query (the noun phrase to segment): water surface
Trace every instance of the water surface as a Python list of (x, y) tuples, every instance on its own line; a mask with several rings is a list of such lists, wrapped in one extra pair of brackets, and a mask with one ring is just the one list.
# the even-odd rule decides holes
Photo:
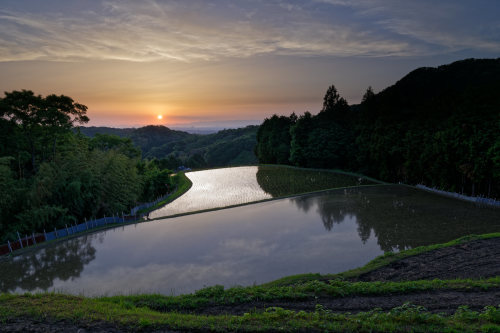
[(256, 174), (259, 167), (253, 166), (241, 167), (214, 169), (185, 173), (192, 182), (192, 187), (183, 195), (169, 204), (161, 208), (150, 213), (150, 218), (155, 218), (195, 211), (222, 207), (273, 198), (271, 195), (262, 190), (257, 181)]
[(184, 213), (242, 204), (279, 197), (327, 189), (369, 184), (374, 183), (364, 178), (330, 171), (288, 167), (284, 166), (268, 166), (252, 166), (212, 169), (185, 173), (192, 182), (192, 187), (183, 195), (171, 203), (149, 214), (151, 218), (157, 218)]
[(499, 209), (479, 208), (471, 204), (440, 196), (404, 186), (382, 186), (335, 190), (325, 193), (272, 201), (234, 208), (131, 225), (83, 236), (0, 261), (0, 291), (21, 292), (27, 291), (50, 290), (89, 295), (105, 295), (153, 292), (167, 294), (187, 293), (210, 285), (220, 284), (226, 286), (259, 284), (289, 275), (309, 272), (334, 273), (361, 266), (383, 252), (448, 241), (468, 234), (500, 231)]

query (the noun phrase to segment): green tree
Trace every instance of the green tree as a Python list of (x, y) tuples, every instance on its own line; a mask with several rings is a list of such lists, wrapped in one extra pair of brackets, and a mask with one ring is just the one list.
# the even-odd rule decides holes
[(294, 125), (297, 120), (297, 116), (293, 113), (290, 117), (273, 115), (271, 118), (266, 118), (263, 123), (259, 128), (257, 134), (257, 144), (255, 147), (255, 152), (260, 163), (286, 164), (290, 164), (290, 149), (291, 141), (290, 128)]
[(335, 86), (331, 85), (327, 90), (327, 91), (323, 99), (323, 107), (321, 111), (324, 112), (331, 112), (335, 110), (341, 99), (341, 98)]
[(90, 148), (105, 151), (111, 150), (115, 150), (119, 152), (132, 159), (141, 157), (141, 150), (135, 146), (130, 138), (122, 138), (118, 136), (114, 135), (102, 134), (97, 133), (90, 141)]
[(371, 86), (369, 86), (364, 94), (362, 98), (362, 104), (365, 103), (369, 103), (375, 96), (375, 92), (374, 94), (373, 90)]
[(290, 128), (291, 142), (290, 155), (290, 159), (291, 163), (297, 166), (308, 166), (308, 149), (310, 148), (308, 144), (309, 142), (309, 134), (314, 127), (313, 119), (310, 112), (305, 112), (304, 115), (300, 116), (297, 120), (295, 124)]
[(50, 95), (44, 98), (40, 95), (35, 95), (32, 91), (26, 90), (20, 91), (5, 92), (5, 97), (1, 100), (0, 107), (0, 117), (4, 118), (17, 126), (26, 139), (28, 146), (28, 150), (31, 155), (31, 162), (32, 172), (36, 171), (36, 162), (37, 158), (43, 162), (44, 156), (48, 151), (52, 150), (51, 158), (54, 158), (55, 154), (57, 140), (62, 134), (66, 133), (77, 123), (82, 124), (90, 121), (86, 115), (87, 107), (81, 104), (76, 103), (69, 97), (63, 95), (59, 96), (54, 95)]

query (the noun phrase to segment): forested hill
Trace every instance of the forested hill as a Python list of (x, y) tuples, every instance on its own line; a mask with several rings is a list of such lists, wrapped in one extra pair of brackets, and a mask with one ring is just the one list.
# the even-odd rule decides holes
[(469, 59), (434, 68), (420, 68), (413, 71), (391, 86), (376, 94), (369, 88), (366, 92), (360, 105), (349, 106), (332, 85), (326, 93), (322, 110), (316, 116), (306, 112), (298, 118), (294, 113), (290, 117), (274, 116), (264, 121), (257, 135), (258, 144), (256, 149), (260, 163), (285, 163), (309, 167), (338, 168), (358, 171), (380, 179), (392, 182), (419, 183), (452, 191), (499, 198), (500, 194), (500, 84), (500, 59)]
[(244, 128), (222, 130), (216, 133), (206, 135), (194, 134), (170, 129), (164, 126), (147, 126), (137, 129), (120, 129), (105, 127), (80, 127), (80, 132), (85, 135), (93, 137), (97, 134), (107, 134), (130, 138), (135, 145), (141, 148), (143, 158), (151, 159), (153, 158), (162, 159), (168, 168), (176, 168), (179, 164), (194, 168), (249, 164), (255, 164), (257, 160), (253, 151), (256, 144), (256, 135), (258, 126), (248, 126)]
[(97, 127), (93, 126), (89, 127), (85, 127), (81, 126), (83, 127), (79, 127), (74, 131), (79, 131), (83, 134), (87, 136), (92, 138), (97, 134), (115, 135), (120, 137), (123, 138), (129, 137), (131, 134), (135, 129), (133, 128), (123, 128), (101, 127)]
[(467, 114), (473, 116), (498, 115), (498, 106), (500, 102), (498, 96), (498, 88), (500, 88), (500, 58), (479, 60), (472, 59), (460, 61), (434, 68), (426, 67), (414, 70), (400, 80), (396, 84), (385, 89), (375, 96), (370, 106), (371, 114), (395, 119), (408, 117), (415, 118), (423, 118), (436, 122), (447, 119), (451, 116), (458, 114)]

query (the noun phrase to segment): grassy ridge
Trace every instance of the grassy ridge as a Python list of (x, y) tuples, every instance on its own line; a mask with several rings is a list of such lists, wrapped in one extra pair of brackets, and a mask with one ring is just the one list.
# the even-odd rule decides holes
[(160, 208), (169, 203), (173, 201), (185, 193), (191, 188), (192, 184), (191, 180), (186, 176), (184, 172), (179, 172), (173, 177), (176, 177), (177, 187), (174, 193), (170, 195), (164, 200), (159, 202), (155, 205), (148, 208), (143, 209), (138, 212), (139, 214), (143, 214)]
[(361, 175), (324, 169), (315, 169), (301, 168), (279, 165), (259, 165), (256, 176), (259, 186), (266, 192), (272, 195), (273, 198), (310, 193), (331, 189), (357, 186), (381, 184), (380, 182), (369, 179)]
[(285, 168), (305, 171), (309, 171), (326, 172), (340, 174), (357, 178), (361, 178), (367, 181), (377, 184), (393, 184), (386, 182), (362, 174), (338, 169), (313, 168), (301, 167), (297, 166), (282, 164), (268, 164), (262, 163), (258, 165), (271, 168)]
[(250, 332), (289, 331), (401, 331), (424, 332), (446, 332), (471, 331), (496, 332), (500, 327), (500, 307), (489, 306), (478, 312), (462, 307), (451, 316), (429, 313), (423, 307), (405, 304), (386, 312), (376, 309), (356, 314), (334, 314), (317, 304), (315, 311), (294, 311), (274, 307), (270, 307), (261, 312), (251, 311), (240, 316), (230, 315), (213, 315), (209, 316), (179, 313), (175, 312), (163, 313), (143, 307), (137, 307), (126, 301), (115, 303), (106, 300), (54, 294), (27, 294), (20, 296), (0, 295), (0, 322), (5, 322), (15, 318), (30, 318), (43, 321), (69, 320), (81, 325), (89, 322), (104, 321), (125, 329), (149, 330), (159, 328), (166, 328), (180, 330), (206, 330), (220, 332), (231, 332), (235, 331)]
[(261, 286), (229, 288), (225, 290), (223, 286), (216, 286), (204, 288), (191, 294), (176, 296), (150, 295), (116, 296), (98, 298), (101, 301), (119, 304), (127, 304), (139, 307), (145, 307), (160, 312), (183, 311), (194, 311), (213, 306), (232, 305), (256, 302), (289, 301), (295, 301), (314, 300), (320, 297), (339, 298), (351, 296), (376, 296), (396, 294), (404, 294), (416, 292), (436, 290), (487, 290), (493, 288), (500, 288), (500, 276), (482, 280), (461, 279), (451, 280), (427, 280), (396, 282), (351, 282), (340, 280), (333, 280), (325, 281), (313, 280), (291, 286), (271, 287)]

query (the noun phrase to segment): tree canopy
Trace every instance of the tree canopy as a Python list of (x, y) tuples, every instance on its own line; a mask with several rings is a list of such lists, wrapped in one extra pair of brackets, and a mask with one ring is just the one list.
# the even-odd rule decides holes
[[(16, 125), (17, 129), (22, 133), (27, 143), (31, 157), (31, 165), (32, 171), (35, 171), (37, 162), (42, 162), (48, 158), (54, 158), (57, 140), (62, 136), (68, 133), (75, 123), (82, 124), (88, 122), (89, 118), (86, 116), (87, 106), (75, 102), (69, 97), (62, 95), (58, 96), (53, 94), (43, 97), (40, 95), (36, 95), (30, 90), (5, 92), (5, 97), (0, 100), (0, 117), (4, 120)], [(52, 150), (52, 154), (47, 153)]]

